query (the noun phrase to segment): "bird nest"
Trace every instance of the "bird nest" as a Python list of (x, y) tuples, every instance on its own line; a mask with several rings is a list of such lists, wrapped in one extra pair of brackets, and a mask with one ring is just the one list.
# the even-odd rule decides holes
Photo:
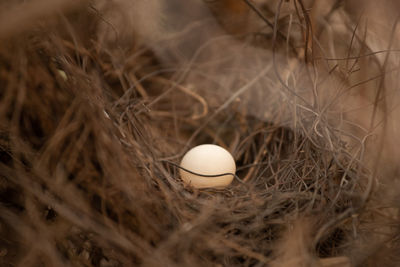
[[(183, 82), (182, 74), (197, 67), (184, 69), (167, 66), (164, 59), (137, 36), (106, 44), (97, 37), (108, 20), (92, 4), (84, 1), (74, 4), (64, 1), (43, 1), (11, 4), (0, 21), (0, 113), (0, 265), (5, 266), (208, 266), (362, 266), (396, 266), (399, 230), (392, 224), (397, 220), (395, 196), (381, 198), (389, 192), (375, 186), (375, 180), (380, 174), (364, 164), (360, 154), (354, 154), (345, 134), (330, 127), (330, 118), (320, 117), (317, 109), (304, 111), (301, 103), (289, 98), (282, 102), (264, 92), (271, 84), (261, 81), (252, 93), (237, 95), (222, 85), (220, 89), (206, 88), (196, 79), (197, 83)], [(181, 182), (177, 166), (182, 156), (192, 145), (214, 143), (230, 150), (237, 163), (237, 178), (225, 189), (194, 189)], [(283, 25), (279, 30), (269, 29), (269, 33), (251, 35), (251, 46), (264, 51), (274, 42), (283, 48), (299, 64), (319, 66), (312, 57), (311, 38), (306, 37), (308, 27), (293, 29), (293, 43), (279, 37), (289, 28), (282, 22), (292, 20), (311, 27), (311, 18), (300, 11), (277, 16), (273, 6), (259, 11), (272, 23)], [(225, 17), (213, 6), (222, 26), (228, 25), (233, 16)], [(260, 62), (272, 66), (268, 73), (284, 75), (284, 71), (272, 63)], [(285, 111), (289, 105), (298, 107), (298, 113), (288, 118)], [(248, 39), (228, 28), (238, 42)], [(252, 82), (244, 78), (236, 86), (240, 88)], [(254, 4), (247, 0), (246, 8), (254, 12)], [(339, 1), (331, 13), (342, 12)], [(285, 5), (297, 4), (301, 11), (301, 1), (293, 1)], [(294, 87), (293, 81), (285, 86)]]

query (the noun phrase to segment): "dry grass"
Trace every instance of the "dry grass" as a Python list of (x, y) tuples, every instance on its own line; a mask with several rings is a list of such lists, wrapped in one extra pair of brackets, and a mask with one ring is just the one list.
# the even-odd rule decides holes
[[(299, 102), (278, 103), (279, 97), (265, 95), (261, 84), (276, 85), (280, 91), (307, 84), (315, 75), (300, 75), (318, 69), (322, 82), (315, 91), (350, 83), (353, 76), (339, 75), (335, 66), (327, 71), (321, 70), (322, 47), (330, 44), (322, 34), (311, 43), (311, 25), (318, 30), (317, 14), (302, 16), (302, 1), (295, 1), (297, 14), (277, 16), (273, 5), (260, 9), (272, 25), (292, 20), (307, 27), (293, 27), (293, 41), (286, 46), (286, 26), (279, 29), (268, 27), (261, 39), (251, 39), (259, 49), (267, 49), (271, 43), (301, 64), (311, 68), (284, 69), (271, 61), (269, 70), (275, 81), (265, 78), (252, 93), (245, 94), (202, 87), (196, 92), (189, 83), (182, 82), (182, 69), (168, 67), (147, 47), (135, 39), (126, 38), (110, 46), (98, 39), (99, 28), (104, 27), (104, 17), (89, 3), (69, 5), (69, 1), (40, 1), (38, 7), (33, 2), (2, 8), (0, 19), (0, 266), (327, 266), (398, 266), (399, 228), (396, 174), (388, 172), (384, 163), (373, 168), (363, 161), (364, 154), (349, 139), (362, 139), (349, 128), (334, 127), (329, 123), (341, 121), (335, 112), (333, 116), (324, 116), (323, 103), (332, 97), (323, 97), (308, 108)], [(178, 170), (168, 162), (179, 163), (180, 158), (189, 147), (200, 143), (216, 143), (230, 149), (237, 163), (239, 180), (224, 190), (195, 190), (184, 186), (179, 178)], [(355, 24), (350, 24), (348, 29), (337, 28), (341, 36), (351, 38)], [(363, 40), (357, 40), (348, 57), (361, 50)], [(236, 88), (243, 88), (251, 83), (245, 76)], [(325, 75), (338, 75), (341, 83), (329, 80)], [(313, 93), (299, 90), (298, 97), (307, 97)], [(276, 77), (277, 73), (287, 80), (284, 87)], [(345, 12), (340, 4), (332, 12)], [(287, 111), (288, 106), (295, 106), (297, 112)], [(383, 172), (385, 182), (376, 182)], [(223, 23), (228, 24), (231, 17), (223, 17)], [(198, 72), (210, 76), (198, 65)], [(285, 111), (274, 111), (276, 105)], [(271, 109), (263, 106), (271, 102)]]

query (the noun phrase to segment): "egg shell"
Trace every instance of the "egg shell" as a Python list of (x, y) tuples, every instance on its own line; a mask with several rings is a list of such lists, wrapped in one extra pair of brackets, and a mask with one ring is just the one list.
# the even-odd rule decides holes
[(206, 175), (215, 175), (227, 173), (231, 173), (226, 175), (214, 177), (206, 177), (192, 174), (180, 168), (180, 174), (182, 179), (186, 184), (196, 188), (222, 188), (228, 186), (233, 180), (236, 169), (236, 165), (233, 157), (227, 150), (217, 145), (211, 144), (204, 144), (195, 147), (188, 151), (184, 156), (181, 162), (180, 166), (195, 173)]

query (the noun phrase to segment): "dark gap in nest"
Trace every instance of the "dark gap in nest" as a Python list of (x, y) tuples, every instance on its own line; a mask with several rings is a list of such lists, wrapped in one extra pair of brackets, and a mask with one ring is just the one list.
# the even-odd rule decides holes
[(328, 235), (323, 239), (319, 241), (317, 245), (316, 250), (319, 256), (322, 258), (335, 256), (342, 255), (345, 251), (348, 240), (347, 234), (344, 230), (340, 228), (337, 228), (332, 230), (330, 234)]

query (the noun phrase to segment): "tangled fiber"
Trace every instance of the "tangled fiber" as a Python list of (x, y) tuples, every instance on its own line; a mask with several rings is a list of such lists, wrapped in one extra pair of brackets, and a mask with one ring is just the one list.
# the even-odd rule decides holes
[[(141, 33), (110, 38), (104, 31), (125, 33), (110, 14), (119, 8), (107, 10), (95, 1), (38, 0), (34, 1), (10, 1), (0, 7), (0, 266), (331, 266), (399, 266), (399, 188), (396, 168), (400, 158), (363, 141), (364, 136), (355, 125), (370, 120), (369, 112), (384, 114), (394, 106), (379, 99), (393, 96), (386, 87), (398, 85), (391, 79), (379, 82), (386, 72), (395, 72), (397, 66), (386, 69), (380, 54), (371, 46), (357, 19), (336, 24), (343, 14), (358, 16), (352, 6), (358, 1), (329, 1), (331, 9), (322, 12), (313, 1), (276, 1), (283, 9), (278, 11), (273, 0), (262, 5), (250, 1), (215, 1), (207, 4), (220, 27), (235, 38), (234, 43), (246, 43), (249, 48), (243, 55), (252, 61), (241, 61), (242, 70), (233, 70), (238, 66), (226, 64), (216, 78), (222, 81), (229, 76), (226, 71), (231, 67), (236, 79), (213, 89), (205, 77), (211, 77), (221, 65), (206, 55), (198, 65), (187, 65), (171, 57), (173, 49), (160, 52), (167, 41), (158, 42), (158, 49)], [(191, 146), (203, 143), (215, 143), (231, 150), (238, 166), (237, 179), (228, 188), (197, 190), (184, 185), (175, 165)], [(356, 97), (343, 96), (356, 106), (357, 96), (365, 94), (376, 100), (356, 117), (368, 118), (353, 121), (352, 128), (335, 126), (343, 124), (342, 115), (335, 107), (330, 114), (318, 105), (332, 99), (333, 93), (314, 97), (314, 104), (307, 106), (297, 99), (308, 99), (318, 90), (331, 92), (344, 84), (355, 85)], [(246, 73), (258, 64), (267, 67), (269, 78), (263, 78), (251, 92), (229, 91), (252, 84)], [(306, 67), (283, 68), (275, 61), (262, 61), (276, 52), (288, 61)], [(375, 143), (397, 144), (394, 135), (377, 136)], [(333, 62), (327, 71), (321, 70), (325, 47)], [(282, 91), (295, 87), (308, 88), (282, 100)], [(266, 56), (251, 58), (252, 51), (266, 51)], [(369, 164), (375, 153), (382, 157), (379, 164)], [(365, 66), (376, 66), (377, 73), (363, 71)], [(371, 80), (375, 87), (368, 91), (362, 86)], [(359, 148), (349, 139), (361, 141)], [(274, 95), (264, 90), (275, 87)], [(333, 25), (326, 32), (324, 22)], [(341, 44), (331, 36), (344, 38)], [(343, 75), (344, 64), (351, 70)], [(375, 30), (371, 23), (366, 29)]]

